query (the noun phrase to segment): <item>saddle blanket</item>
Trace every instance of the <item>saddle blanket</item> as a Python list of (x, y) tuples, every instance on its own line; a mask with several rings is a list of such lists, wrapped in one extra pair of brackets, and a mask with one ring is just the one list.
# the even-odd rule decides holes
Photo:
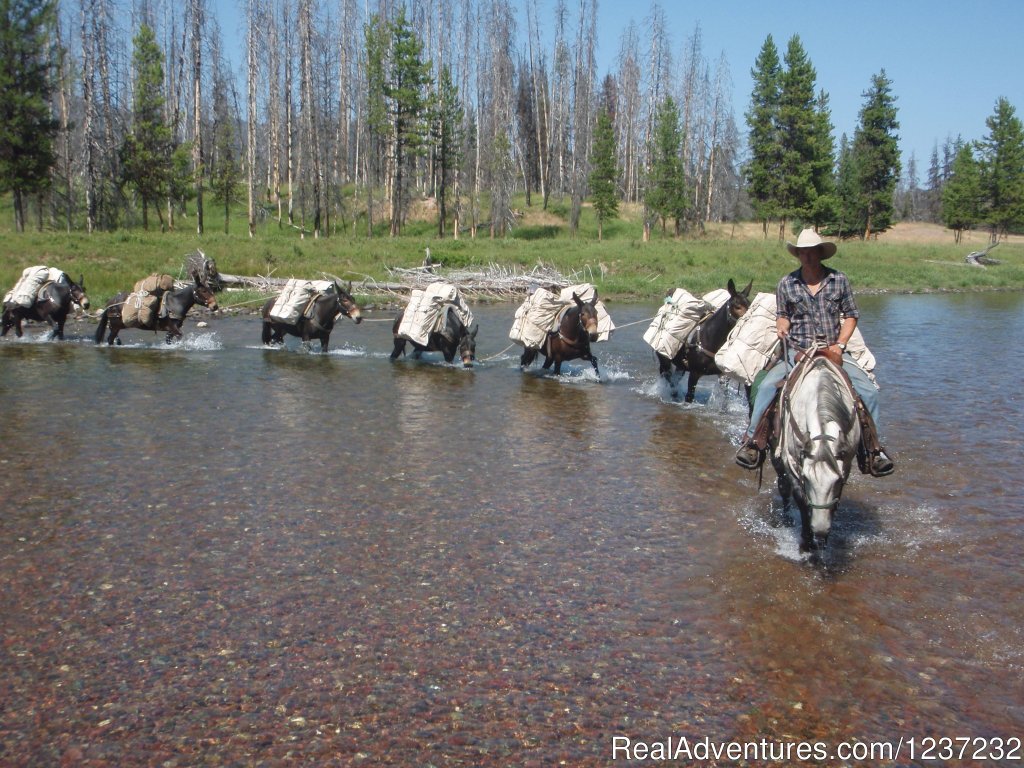
[[(705, 297), (697, 298), (683, 288), (676, 288), (671, 296), (666, 298), (643, 337), (644, 341), (658, 353), (670, 359), (674, 358), (686, 341), (692, 331), (710, 311), (710, 305)], [(729, 295), (725, 290), (727, 300)]]
[(326, 295), (334, 292), (334, 283), (330, 281), (313, 281), (294, 279), (287, 280), (284, 288), (271, 308), (269, 315), (273, 320), (284, 323), (293, 325), (298, 323), (300, 318), (305, 314), (312, 303), (319, 295)]
[(25, 308), (30, 308), (36, 300), (41, 289), (50, 282), (70, 282), (66, 274), (58, 269), (41, 265), (24, 268), (21, 277), (12, 289), (4, 296), (3, 304), (13, 303)]
[(424, 346), (428, 344), (430, 332), (442, 331), (446, 320), (446, 309), (451, 308), (467, 328), (473, 325), (474, 319), (472, 313), (457, 287), (453, 284), (442, 281), (435, 281), (423, 289), (416, 289), (412, 291), (397, 332), (397, 336)]

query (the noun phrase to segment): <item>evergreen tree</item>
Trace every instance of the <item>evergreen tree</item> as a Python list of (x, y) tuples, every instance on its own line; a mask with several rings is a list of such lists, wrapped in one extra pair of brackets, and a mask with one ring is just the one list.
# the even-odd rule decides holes
[(780, 145), (777, 124), (781, 83), (781, 67), (777, 50), (770, 34), (766, 39), (751, 72), (754, 83), (749, 111), (745, 114), (749, 133), (750, 159), (744, 169), (748, 192), (755, 215), (763, 224), (766, 234), (768, 221), (778, 215), (779, 207), (777, 199)]
[(464, 110), (459, 97), (458, 90), (447, 67), (443, 67), (440, 76), (436, 99), (432, 111), (432, 133), (439, 213), (438, 220), (438, 236), (444, 237), (447, 215), (447, 192), (454, 175), (457, 171), (462, 157), (462, 137), (461, 132), (464, 115)]
[(389, 26), (391, 42), (389, 67), (383, 90), (387, 105), (391, 131), (391, 143), (392, 177), (391, 182), (392, 204), (391, 236), (399, 236), (405, 213), (408, 180), (412, 173), (411, 162), (423, 153), (428, 129), (426, 122), (427, 108), (425, 89), (431, 82), (431, 63), (423, 60), (423, 46), (405, 15), (404, 7)]
[(787, 219), (809, 221), (818, 192), (815, 187), (816, 168), (821, 161), (820, 133), (821, 118), (816, 109), (815, 87), (816, 73), (807, 56), (798, 36), (794, 35), (789, 41), (784, 61), (786, 70), (782, 73), (778, 118), (780, 149), (780, 162), (777, 191), (780, 218), (780, 240), (784, 239)]
[(238, 186), (242, 179), (242, 171), (237, 143), (237, 133), (236, 126), (229, 107), (227, 95), (227, 85), (219, 77), (215, 83), (214, 104), (214, 124), (213, 129), (214, 149), (208, 173), (210, 190), (214, 201), (223, 206), (224, 216), (224, 233), (229, 234), (230, 209), (232, 204), (240, 200)]
[(858, 180), (859, 175), (854, 152), (848, 137), (844, 134), (841, 139), (837, 162), (836, 181), (836, 192), (837, 208), (835, 221), (834, 234), (839, 237), (848, 237), (854, 233), (862, 233), (864, 229), (864, 219), (860, 200)]
[(891, 92), (891, 83), (884, 70), (872, 77), (871, 86), (864, 95), (865, 101), (859, 115), (860, 121), (855, 132), (853, 150), (855, 155), (858, 174), (858, 189), (864, 224), (863, 238), (868, 238), (873, 234), (884, 231), (892, 225), (894, 216), (894, 195), (901, 168), (898, 146), (898, 135), (894, 132), (899, 128), (895, 99)]
[(680, 156), (682, 141), (678, 108), (671, 97), (666, 97), (659, 107), (655, 116), (648, 187), (645, 197), (645, 205), (661, 222), (663, 233), (669, 218), (674, 218), (676, 235), (680, 233), (688, 204), (683, 164)]
[(982, 183), (980, 169), (970, 146), (963, 145), (955, 158), (950, 179), (943, 187), (941, 215), (943, 223), (954, 231), (955, 243), (960, 244), (962, 232), (970, 229), (981, 219)]
[(834, 145), (828, 93), (823, 90), (819, 92), (815, 110), (815, 119), (814, 146), (810, 159), (812, 184), (814, 189), (814, 198), (808, 213), (808, 220), (818, 229), (836, 220), (838, 208), (835, 174)]
[(926, 211), (925, 220), (934, 223), (941, 221), (941, 200), (944, 181), (942, 176), (937, 142), (933, 147), (930, 158), (925, 193), (925, 205)]
[(168, 193), (172, 167), (172, 133), (164, 118), (165, 99), (163, 93), (164, 79), (163, 54), (157, 42), (153, 29), (143, 23), (134, 39), (133, 66), (135, 80), (134, 85), (131, 133), (126, 137), (121, 150), (123, 180), (135, 188), (142, 202), (143, 227), (148, 230), (148, 207), (154, 203), (162, 227), (164, 222), (159, 203)]
[(50, 169), (55, 164), (54, 140), (59, 126), (51, 111), (50, 98), (54, 88), (56, 53), (54, 42), (57, 8), (56, 0), (0, 0), (0, 194), (12, 191), (16, 230), (24, 231), (28, 198), (43, 191), (48, 186)]
[(1024, 224), (1024, 127), (1007, 99), (999, 98), (993, 115), (985, 120), (990, 133), (977, 145), (981, 156), (981, 175), (986, 208), (986, 218), (992, 229), (993, 241), (1005, 236), (1009, 231)]
[(618, 205), (617, 185), (618, 173), (616, 161), (616, 152), (617, 148), (612, 118), (605, 110), (598, 115), (594, 136), (593, 155), (593, 167), (590, 178), (592, 200), (598, 223), (598, 239), (603, 240), (603, 224), (606, 219), (617, 217)]

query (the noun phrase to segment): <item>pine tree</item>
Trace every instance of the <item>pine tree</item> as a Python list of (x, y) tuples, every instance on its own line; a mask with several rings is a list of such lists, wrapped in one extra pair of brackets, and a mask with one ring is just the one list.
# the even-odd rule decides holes
[(55, 84), (56, 48), (54, 44), (57, 4), (52, 0), (0, 0), (0, 193), (13, 192), (16, 231), (22, 232), (25, 228), (27, 199), (48, 187), (50, 170), (55, 162), (54, 140), (59, 126), (51, 111), (50, 100)]
[(683, 166), (680, 155), (682, 142), (678, 109), (672, 97), (666, 97), (659, 107), (655, 117), (648, 186), (645, 198), (646, 206), (660, 221), (664, 233), (668, 218), (674, 218), (676, 235), (680, 233), (681, 225), (687, 209), (689, 197), (687, 193)]
[(143, 227), (148, 230), (148, 207), (154, 203), (162, 227), (163, 219), (159, 202), (166, 197), (172, 169), (172, 149), (171, 132), (164, 120), (164, 81), (163, 54), (156, 41), (154, 29), (143, 23), (134, 39), (133, 68), (135, 77), (132, 116), (133, 120), (132, 131), (125, 139), (121, 152), (123, 180), (135, 188), (142, 202)]
[(213, 139), (214, 143), (213, 152), (208, 173), (210, 190), (214, 201), (223, 206), (224, 218), (224, 233), (229, 234), (230, 209), (232, 204), (240, 199), (238, 187), (243, 175), (237, 145), (237, 133), (235, 123), (229, 107), (227, 85), (220, 76), (215, 79)]
[(865, 101), (860, 113), (860, 122), (855, 132), (853, 150), (856, 157), (858, 180), (859, 203), (862, 208), (864, 221), (863, 237), (867, 239), (873, 234), (884, 231), (892, 225), (894, 216), (894, 195), (901, 168), (898, 146), (898, 136), (895, 132), (899, 128), (895, 99), (891, 92), (891, 83), (882, 69), (880, 73), (872, 77), (871, 86), (864, 95)]
[(808, 220), (818, 229), (836, 220), (838, 205), (836, 193), (834, 145), (828, 94), (823, 90), (819, 92), (815, 110), (814, 149), (810, 160), (811, 168), (811, 178), (814, 189), (814, 198), (808, 213)]
[(453, 80), (448, 67), (443, 67), (440, 74), (436, 99), (432, 109), (432, 138), (434, 146), (434, 169), (436, 177), (438, 208), (438, 236), (444, 237), (447, 215), (447, 197), (448, 189), (461, 162), (462, 156), (462, 127), (464, 116), (464, 110), (459, 97), (458, 89)]
[(1024, 224), (1024, 128), (1014, 109), (1006, 98), (999, 98), (993, 115), (985, 120), (990, 133), (977, 145), (981, 156), (981, 175), (986, 208), (986, 218), (992, 228), (993, 241), (1005, 236), (1012, 229)]
[(942, 205), (941, 212), (943, 224), (954, 230), (955, 243), (960, 244), (962, 232), (971, 229), (981, 218), (982, 187), (980, 169), (970, 146), (963, 145), (955, 158), (951, 177), (942, 189)]
[(592, 161), (593, 167), (590, 178), (591, 196), (598, 223), (598, 239), (603, 240), (603, 224), (606, 219), (617, 217), (618, 209), (616, 151), (617, 147), (612, 119), (608, 112), (602, 111), (598, 116), (595, 130)]
[(423, 46), (405, 15), (404, 7), (389, 26), (391, 38), (391, 56), (389, 74), (385, 81), (383, 92), (387, 102), (392, 141), (391, 220), (391, 236), (400, 235), (406, 207), (408, 178), (411, 174), (411, 161), (422, 154), (428, 129), (426, 122), (427, 104), (424, 90), (430, 83), (431, 62), (423, 60)]
[(770, 34), (766, 39), (751, 72), (754, 82), (750, 108), (746, 115), (749, 136), (748, 140), (751, 158), (744, 168), (749, 194), (755, 215), (763, 224), (766, 235), (768, 221), (778, 216), (779, 208), (777, 197), (780, 147), (777, 127), (781, 82), (781, 67), (777, 49)]
[(815, 187), (815, 171), (819, 158), (819, 138), (821, 119), (816, 110), (815, 86), (816, 74), (798, 37), (794, 35), (789, 42), (784, 60), (786, 67), (781, 78), (780, 101), (778, 116), (778, 133), (781, 151), (777, 191), (780, 217), (780, 240), (784, 239), (787, 219), (809, 221), (817, 193)]
[(835, 235), (839, 237), (847, 237), (854, 233), (862, 233), (864, 229), (863, 211), (860, 202), (856, 158), (848, 137), (844, 134), (841, 138), (836, 170), (836, 194), (837, 206), (834, 230)]

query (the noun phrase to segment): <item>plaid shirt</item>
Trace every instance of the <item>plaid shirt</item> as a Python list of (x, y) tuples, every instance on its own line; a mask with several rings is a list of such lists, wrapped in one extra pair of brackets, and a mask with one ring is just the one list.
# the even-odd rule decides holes
[(776, 289), (777, 315), (789, 319), (791, 324), (789, 338), (797, 347), (806, 348), (813, 346), (816, 336), (821, 335), (828, 345), (837, 343), (842, 317), (859, 318), (859, 312), (854, 299), (851, 285), (846, 275), (839, 271), (825, 267), (825, 276), (817, 293), (812, 296), (798, 269), (782, 278)]

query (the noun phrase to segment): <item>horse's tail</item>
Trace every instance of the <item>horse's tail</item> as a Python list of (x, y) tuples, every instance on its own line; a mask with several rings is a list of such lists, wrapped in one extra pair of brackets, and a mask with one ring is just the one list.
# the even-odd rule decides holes
[(101, 343), (105, 334), (108, 322), (109, 307), (103, 310), (100, 316), (98, 326), (94, 338), (97, 344)]
[(268, 317), (264, 317), (262, 325), (262, 334), (261, 338), (264, 345), (268, 344), (271, 342), (273, 335), (272, 323)]

